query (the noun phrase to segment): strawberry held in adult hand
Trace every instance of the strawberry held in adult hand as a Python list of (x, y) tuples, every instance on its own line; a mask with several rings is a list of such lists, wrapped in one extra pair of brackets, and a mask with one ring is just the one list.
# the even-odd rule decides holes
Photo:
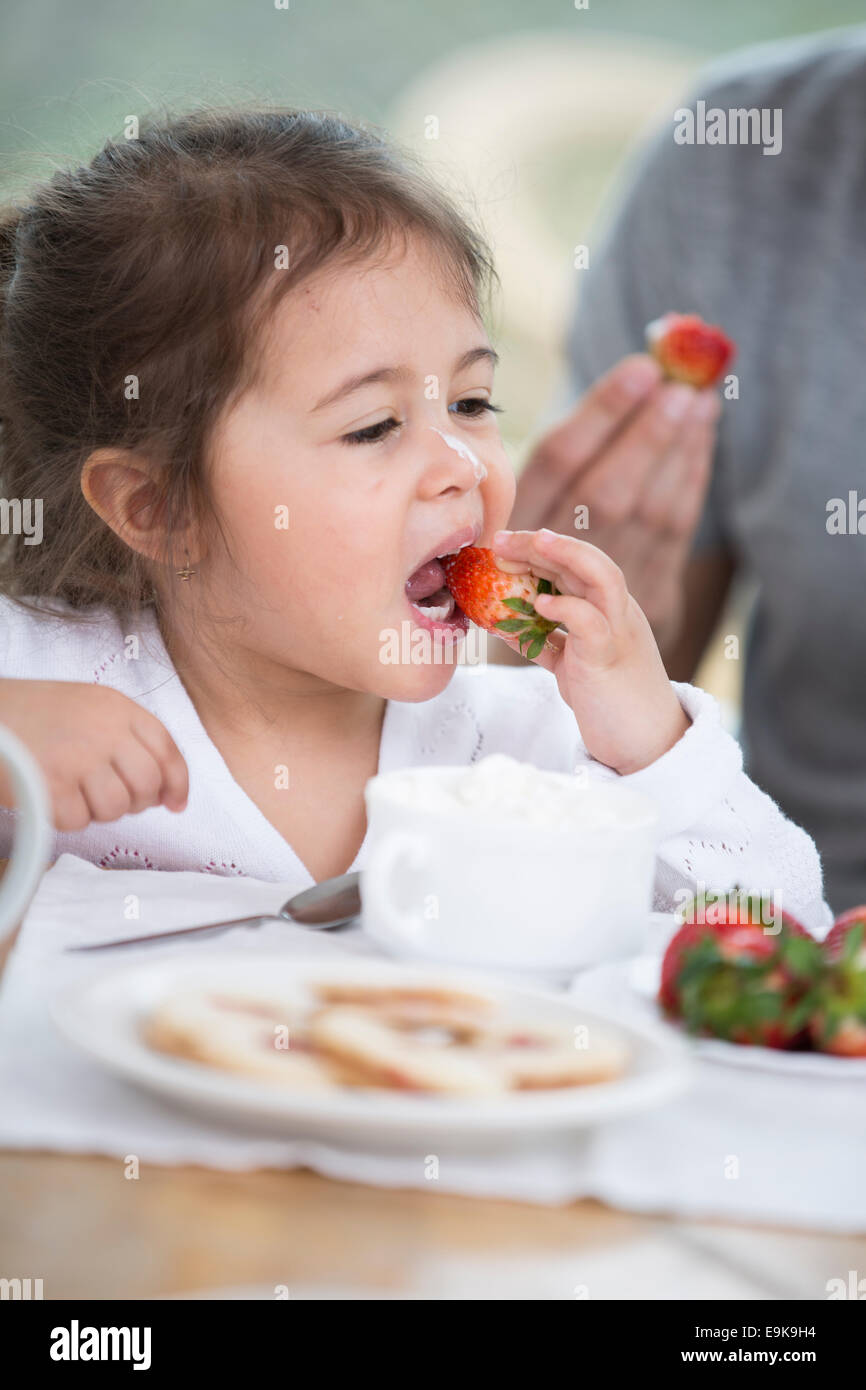
[(699, 316), (670, 312), (651, 322), (645, 330), (648, 350), (670, 378), (698, 388), (710, 387), (720, 378), (735, 356), (736, 346), (719, 327), (705, 323)]
[(555, 629), (556, 623), (543, 619), (536, 611), (534, 604), (539, 593), (556, 593), (549, 581), (535, 578), (530, 573), (514, 574), (505, 572), (497, 566), (493, 550), (470, 546), (442, 559), (448, 587), (457, 604), (472, 621), (486, 630), (510, 635), (517, 641), (520, 651), (531, 660), (539, 655), (550, 632)]

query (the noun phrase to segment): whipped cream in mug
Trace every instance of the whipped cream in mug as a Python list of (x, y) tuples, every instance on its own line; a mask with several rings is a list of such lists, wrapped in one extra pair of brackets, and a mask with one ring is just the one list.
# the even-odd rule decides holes
[[(416, 809), (445, 813), (470, 810), (475, 821), (491, 822), (514, 821), (545, 828), (598, 829), (627, 823), (630, 818), (629, 809), (598, 794), (599, 786), (559, 773), (545, 771), (504, 754), (492, 754), (470, 767), (449, 771), (450, 775), (431, 775), (431, 768), (407, 769), (392, 779), (392, 789), (397, 798)], [(445, 769), (434, 769), (437, 774), (445, 773)]]
[(636, 954), (641, 947), (652, 896), (657, 811), (651, 800), (599, 769), (553, 772), (496, 752), (470, 766), (427, 765), (392, 770), (371, 778), (364, 790), (368, 809), (368, 857), (362, 876), (362, 923), (367, 934), (385, 950), (448, 963), (527, 971), (571, 973), (590, 964)]

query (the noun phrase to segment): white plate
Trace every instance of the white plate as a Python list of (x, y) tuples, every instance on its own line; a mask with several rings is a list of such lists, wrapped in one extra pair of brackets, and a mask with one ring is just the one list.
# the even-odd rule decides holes
[[(508, 984), (487, 975), (399, 965), (377, 960), (324, 961), (321, 957), (251, 956), (227, 952), (130, 966), (101, 975), (53, 1000), (52, 1015), (56, 1026), (72, 1042), (109, 1070), (170, 1100), (233, 1121), (352, 1143), (374, 1140), (377, 1147), (422, 1140), (537, 1139), (539, 1132), (577, 1129), (662, 1104), (685, 1088), (690, 1076), (688, 1050), (666, 1030), (646, 1024), (623, 1023), (605, 1011), (580, 1007), (566, 996)], [(632, 1059), (627, 1073), (617, 1081), (564, 1089), (513, 1094), (503, 1098), (449, 1098), (391, 1093), (385, 1091), (301, 1093), (160, 1053), (148, 1047), (140, 1036), (140, 1021), (167, 995), (182, 987), (260, 987), (283, 990), (306, 1002), (310, 981), (480, 985), (519, 1010), (522, 1019), (594, 1023), (617, 1029), (631, 1046)]]
[[(689, 1040), (703, 1058), (728, 1065), (783, 1073), (789, 1075), (851, 1080), (858, 1078), (866, 1079), (866, 1059), (838, 1057), (828, 1054), (792, 1051), (731, 1043), (719, 1039), (695, 1038)], [(676, 1024), (664, 1019), (657, 1003), (661, 972), (661, 958), (657, 956), (641, 956), (634, 959), (622, 967), (634, 992), (650, 1005), (649, 1019), (656, 1017), (667, 1028), (681, 1037), (682, 1031)]]

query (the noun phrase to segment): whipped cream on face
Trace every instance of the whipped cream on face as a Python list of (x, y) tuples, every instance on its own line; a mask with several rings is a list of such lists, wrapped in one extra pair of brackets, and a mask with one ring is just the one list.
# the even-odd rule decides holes
[(487, 476), (487, 470), (484, 464), (464, 441), (455, 436), (443, 432), (436, 427), (428, 426), (443, 439), (447, 446), (472, 465), (476, 485), (485, 480)]
[(447, 814), (470, 810), (475, 821), (491, 822), (512, 821), (548, 828), (596, 829), (623, 823), (623, 813), (599, 787), (600, 796), (593, 795), (594, 788), (563, 773), (547, 772), (503, 754), (492, 754), (471, 767), (457, 770), (451, 776), (443, 776), (440, 769), (407, 769), (399, 774), (398, 796), (413, 807)]

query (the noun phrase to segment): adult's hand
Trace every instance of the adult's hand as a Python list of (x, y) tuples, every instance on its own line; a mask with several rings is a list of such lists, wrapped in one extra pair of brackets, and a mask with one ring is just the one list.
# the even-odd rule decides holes
[(537, 443), (518, 481), (516, 504), (508, 527), (513, 530), (534, 530), (544, 527), (592, 542), (609, 554), (622, 569), (629, 589), (649, 620), (663, 654), (679, 636), (684, 610), (684, 572), (709, 482), (720, 403), (716, 392), (664, 381), (659, 367), (648, 355), (636, 354), (620, 361), (587, 392), (574, 408)]

